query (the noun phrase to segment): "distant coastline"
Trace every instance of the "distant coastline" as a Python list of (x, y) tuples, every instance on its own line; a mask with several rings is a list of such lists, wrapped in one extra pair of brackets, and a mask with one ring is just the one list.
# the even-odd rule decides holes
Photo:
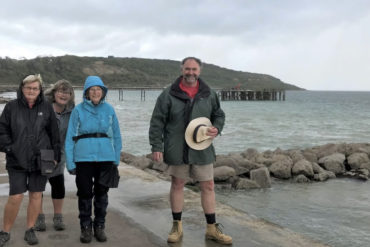
[[(99, 75), (108, 87), (164, 87), (171, 84), (180, 74), (180, 61), (164, 59), (124, 58), (111, 56), (107, 57), (83, 57), (68, 55), (63, 56), (49, 57), (38, 57), (34, 59), (29, 59), (19, 60), (7, 58), (0, 58), (2, 66), (0, 69), (0, 84), (7, 85), (17, 85), (22, 76), (33, 73), (39, 73), (43, 77), (43, 81), (48, 84), (53, 83), (63, 78), (71, 81), (73, 85), (82, 85), (87, 75)], [(292, 84), (286, 83), (271, 75), (265, 74), (237, 71), (221, 67), (216, 65), (204, 63), (201, 76), (211, 88), (229, 88), (236, 87), (253, 90), (273, 89), (280, 90), (301, 90), (301, 88)]]

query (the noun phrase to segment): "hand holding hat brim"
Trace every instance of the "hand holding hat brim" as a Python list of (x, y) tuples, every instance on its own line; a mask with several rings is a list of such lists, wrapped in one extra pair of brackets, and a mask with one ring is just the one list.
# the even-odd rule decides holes
[(188, 125), (185, 132), (185, 140), (189, 147), (195, 150), (203, 150), (207, 148), (212, 144), (213, 138), (207, 135), (208, 128), (212, 127), (212, 123), (209, 119), (204, 117), (200, 117), (200, 118), (193, 119)]

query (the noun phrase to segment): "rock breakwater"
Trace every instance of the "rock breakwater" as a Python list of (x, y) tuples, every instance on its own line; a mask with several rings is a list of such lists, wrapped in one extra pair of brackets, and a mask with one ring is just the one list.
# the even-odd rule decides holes
[[(370, 172), (370, 143), (342, 143), (336, 144), (330, 143), (324, 145), (311, 147), (304, 149), (295, 149), (283, 150), (278, 148), (273, 151), (269, 150), (263, 152), (259, 152), (255, 149), (249, 148), (241, 152), (236, 152), (225, 155), (217, 155), (214, 167), (214, 178), (216, 187), (223, 188), (245, 189), (262, 188), (271, 187), (271, 179), (275, 179), (298, 183), (320, 182), (339, 177), (349, 177), (368, 181)], [(151, 158), (151, 154), (140, 156), (135, 156), (131, 154), (122, 152), (121, 155), (121, 161), (151, 173), (162, 179), (170, 180), (169, 175), (165, 172), (168, 166), (164, 163), (154, 162)], [(187, 184), (192, 185), (197, 184), (190, 180)]]

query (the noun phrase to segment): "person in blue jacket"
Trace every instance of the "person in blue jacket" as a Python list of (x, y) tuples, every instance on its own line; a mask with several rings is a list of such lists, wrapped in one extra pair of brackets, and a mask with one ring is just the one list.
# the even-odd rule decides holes
[[(67, 168), (70, 174), (76, 175), (76, 180), (78, 201), (79, 215), (81, 230), (80, 241), (83, 243), (88, 243), (92, 241), (93, 228), (95, 238), (100, 242), (106, 242), (107, 238), (104, 231), (105, 227), (105, 219), (108, 202), (108, 191), (110, 186), (107, 182), (117, 179), (117, 167), (120, 161), (120, 153), (122, 146), (119, 124), (113, 107), (104, 100), (108, 90), (99, 76), (87, 76), (83, 91), (83, 102), (77, 105), (72, 112), (69, 123), (65, 143), (66, 160)], [(92, 220), (92, 203), (94, 203), (94, 220)]]

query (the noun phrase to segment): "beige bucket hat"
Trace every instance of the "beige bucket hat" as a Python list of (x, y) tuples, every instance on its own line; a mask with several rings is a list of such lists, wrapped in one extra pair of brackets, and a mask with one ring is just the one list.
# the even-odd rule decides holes
[(211, 122), (208, 118), (202, 117), (199, 118), (193, 119), (188, 125), (185, 132), (185, 140), (189, 147), (195, 150), (203, 150), (207, 148), (211, 145), (213, 140), (210, 136), (206, 135), (208, 128), (212, 126)]

